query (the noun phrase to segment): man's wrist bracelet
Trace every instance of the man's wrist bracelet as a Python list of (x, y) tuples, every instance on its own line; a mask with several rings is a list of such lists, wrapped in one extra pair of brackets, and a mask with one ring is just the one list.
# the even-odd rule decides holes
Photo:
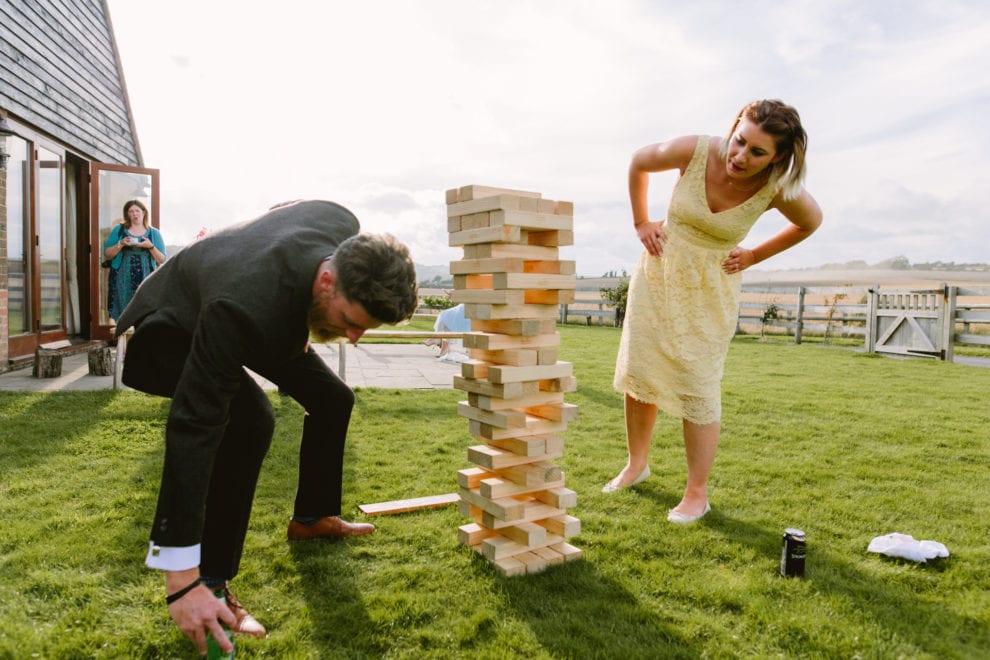
[(195, 581), (183, 588), (167, 596), (166, 599), (167, 604), (170, 605), (178, 600), (203, 582), (201, 577), (197, 577)]

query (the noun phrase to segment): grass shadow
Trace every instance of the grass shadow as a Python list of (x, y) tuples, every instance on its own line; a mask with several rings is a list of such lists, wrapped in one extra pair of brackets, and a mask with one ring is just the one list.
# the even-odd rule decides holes
[(665, 618), (661, 612), (651, 608), (616, 580), (601, 573), (592, 561), (584, 558), (548, 568), (541, 574), (501, 578), (496, 576), (516, 615), (525, 620), (542, 647), (554, 657), (621, 658), (696, 658), (701, 656), (702, 649), (676, 629), (675, 622)]

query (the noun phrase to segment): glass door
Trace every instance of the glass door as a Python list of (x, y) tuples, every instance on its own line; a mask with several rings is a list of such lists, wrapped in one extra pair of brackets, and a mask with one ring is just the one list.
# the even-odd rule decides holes
[(39, 164), (37, 185), (38, 195), (37, 217), (38, 291), (38, 310), (37, 327), (42, 335), (58, 334), (44, 340), (65, 339), (64, 308), (64, 260), (63, 243), (64, 213), (62, 201), (64, 166), (62, 157), (39, 146), (38, 150)]
[(61, 155), (36, 144), (32, 155), (30, 143), (14, 137), (11, 161), (8, 165), (8, 230), (7, 243), (10, 290), (9, 295), (9, 355), (14, 358), (31, 354), (38, 345), (67, 338), (64, 319), (64, 211), (62, 202), (64, 183), (64, 159)]
[(108, 339), (112, 334), (107, 304), (108, 269), (102, 267), (104, 245), (112, 230), (123, 218), (123, 207), (130, 200), (138, 200), (148, 208), (152, 226), (159, 229), (159, 170), (97, 163), (92, 163), (91, 193), (91, 276), (90, 300), (91, 338)]

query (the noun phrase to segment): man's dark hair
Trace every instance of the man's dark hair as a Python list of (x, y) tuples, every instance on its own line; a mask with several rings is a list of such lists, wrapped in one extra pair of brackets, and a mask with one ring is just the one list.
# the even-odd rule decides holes
[(340, 292), (350, 301), (361, 304), (369, 315), (379, 322), (393, 324), (409, 320), (418, 306), (418, 289), (414, 264), (407, 248), (390, 234), (358, 234), (341, 243), (332, 256), (331, 261)]

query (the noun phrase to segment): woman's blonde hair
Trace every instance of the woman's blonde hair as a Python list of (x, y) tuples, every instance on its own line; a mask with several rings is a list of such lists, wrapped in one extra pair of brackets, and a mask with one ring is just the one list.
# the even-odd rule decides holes
[(800, 193), (806, 173), (805, 157), (807, 146), (807, 136), (796, 109), (774, 98), (750, 102), (740, 110), (719, 150), (720, 156), (725, 159), (729, 142), (743, 117), (751, 121), (776, 139), (776, 147), (779, 160), (771, 165), (770, 181), (778, 187), (785, 201), (795, 199)]

